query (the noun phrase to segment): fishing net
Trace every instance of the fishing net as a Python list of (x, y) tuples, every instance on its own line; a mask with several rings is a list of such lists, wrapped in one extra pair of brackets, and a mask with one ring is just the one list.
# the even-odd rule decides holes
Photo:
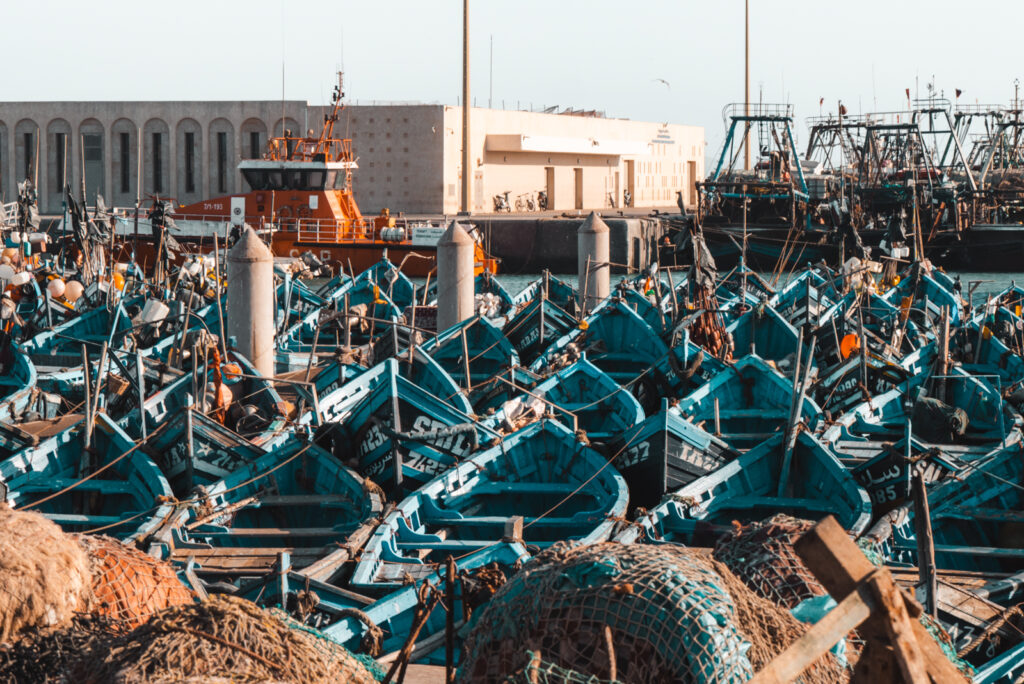
[[(810, 626), (799, 621), (786, 609), (750, 590), (745, 582), (721, 562), (709, 558), (710, 563), (721, 579), (722, 585), (732, 599), (735, 611), (735, 623), (750, 645), (747, 656), (755, 671), (759, 671), (804, 634)], [(820, 657), (805, 670), (797, 681), (803, 684), (831, 684), (849, 681), (851, 672), (846, 664), (853, 659), (848, 655), (844, 660), (829, 652)]]
[(777, 605), (792, 609), (807, 599), (828, 594), (794, 550), (793, 543), (814, 526), (813, 522), (794, 518), (783, 514), (778, 514), (766, 520), (743, 525), (734, 525), (732, 531), (720, 538), (714, 548), (713, 557), (726, 566), (748, 587), (759, 596), (768, 599)]
[(215, 595), (201, 602), (184, 604), (164, 610), (133, 631), (114, 640), (107, 652), (98, 654), (92, 673), (96, 682), (126, 684), (153, 682), (207, 681), (211, 678), (222, 677), (234, 682), (300, 682), (312, 684), (334, 682), (370, 683), (375, 681), (372, 675), (344, 649), (334, 647), (331, 641), (315, 637), (306, 630), (292, 629), (284, 622), (250, 602), (233, 596)]
[(542, 660), (538, 652), (526, 651), (525, 655), (526, 665), (509, 675), (503, 680), (503, 684), (620, 684), (620, 680), (608, 680), (566, 669)]
[(110, 537), (91, 535), (75, 535), (88, 555), (92, 577), (92, 592), (94, 600), (91, 612), (109, 619), (119, 630), (128, 631), (142, 624), (154, 613), (169, 607), (192, 601), (194, 596), (181, 582), (169, 564), (155, 559), (138, 550)]
[(90, 591), (90, 574), (87, 556), (75, 540), (42, 515), (35, 512), (14, 510), (0, 502), (0, 643), (17, 637), (22, 630), (33, 627), (53, 627), (68, 624), (74, 613), (87, 607)]
[(72, 675), (72, 671), (86, 653), (103, 648), (112, 638), (112, 626), (106, 618), (84, 615), (76, 615), (69, 624), (58, 629), (47, 628), (41, 629), (35, 628), (24, 632), (18, 641), (0, 649), (0, 682), (30, 682), (44, 684), (81, 681), (82, 677)]
[(335, 658), (338, 653), (343, 653), (359, 662), (371, 676), (374, 681), (382, 681), (386, 675), (386, 671), (373, 657), (365, 654), (357, 654), (353, 653), (331, 637), (313, 627), (303, 624), (281, 609), (275, 607), (267, 609), (271, 614), (286, 624), (290, 629), (299, 631), (309, 637), (308, 641), (327, 659)]
[(618, 679), (633, 683), (673, 681), (704, 683), (746, 681), (753, 672), (746, 654), (749, 647), (735, 623), (732, 601), (706, 560), (679, 546), (605, 544), (574, 548), (559, 543), (535, 558), (497, 592), (488, 605), (473, 616), (475, 623), (465, 643), (459, 682), (502, 682), (508, 674), (522, 670), (524, 649), (535, 652), (552, 666), (610, 680), (613, 667)]

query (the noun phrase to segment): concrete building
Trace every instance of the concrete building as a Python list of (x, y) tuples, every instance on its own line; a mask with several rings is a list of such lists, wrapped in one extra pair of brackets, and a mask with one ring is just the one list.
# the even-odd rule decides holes
[[(172, 197), (182, 204), (247, 190), (236, 167), (241, 159), (261, 156), (269, 136), (320, 128), (325, 107), (294, 101), (184, 102), (34, 102), (0, 103), (0, 193), (6, 202), (14, 198), (18, 180), (36, 178), (43, 213), (61, 212), (61, 188), (66, 181), (79, 195), (83, 174), (90, 204), (99, 192), (111, 206), (133, 206), (140, 180), (143, 196)], [(704, 132), (702, 127), (563, 114), (473, 108), (471, 115), (472, 203), (474, 212), (493, 212), (493, 196), (507, 192), (514, 208), (517, 196), (546, 191), (550, 210), (620, 209), (627, 189), (635, 207), (675, 207), (677, 190), (691, 207), (696, 199), (694, 184), (704, 174)], [(442, 105), (350, 105), (335, 131), (352, 139), (360, 169), (354, 175), (355, 198), (364, 213), (374, 214), (385, 208), (410, 214), (457, 213), (461, 186), (461, 108)]]

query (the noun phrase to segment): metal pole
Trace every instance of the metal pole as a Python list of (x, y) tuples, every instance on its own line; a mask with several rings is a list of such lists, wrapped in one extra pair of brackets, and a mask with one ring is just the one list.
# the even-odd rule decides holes
[(445, 594), (446, 604), (446, 624), (445, 635), (446, 669), (445, 680), (447, 684), (452, 684), (455, 680), (454, 651), (455, 619), (456, 567), (453, 557), (449, 555), (446, 561), (446, 590)]
[(147, 437), (147, 431), (145, 417), (145, 400), (146, 396), (145, 389), (145, 375), (142, 355), (140, 351), (136, 351), (136, 362), (137, 366), (136, 370), (137, 374), (139, 402), (139, 415), (141, 435), (144, 441)]
[[(745, 0), (745, 95), (744, 99), (745, 107), (745, 116), (750, 117), (750, 72), (749, 49), (749, 0)], [(745, 170), (751, 169), (751, 159), (749, 141), (749, 119), (745, 131), (744, 147), (745, 151)]]
[(463, 0), (463, 74), (462, 107), (462, 185), (461, 208), (460, 213), (466, 215), (470, 214), (470, 189), (471, 184), (470, 151), (470, 104), (469, 41), (469, 0)]

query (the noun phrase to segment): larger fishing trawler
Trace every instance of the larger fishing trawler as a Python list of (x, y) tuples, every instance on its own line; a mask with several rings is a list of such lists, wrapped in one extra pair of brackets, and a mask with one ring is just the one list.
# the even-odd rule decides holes
[[(299, 257), (309, 252), (322, 262), (331, 262), (358, 273), (378, 262), (385, 254), (410, 277), (427, 276), (436, 266), (436, 244), (445, 226), (414, 223), (392, 216), (386, 208), (379, 216), (365, 217), (360, 211), (352, 192), (352, 172), (358, 168), (350, 140), (334, 137), (334, 127), (343, 108), (341, 78), (332, 98), (332, 109), (319, 136), (294, 136), (290, 131), (269, 140), (263, 159), (242, 160), (238, 167), (250, 192), (213, 198), (173, 208), (172, 221), (154, 217), (154, 211), (137, 218), (131, 211), (114, 214), (115, 230), (127, 250), (135, 250), (139, 263), (153, 265), (159, 256), (167, 259), (168, 244), (188, 252), (211, 251), (215, 235), (228, 238), (228, 224), (253, 226), (278, 257)], [(497, 272), (497, 262), (485, 254), (478, 242), (476, 249), (476, 270)]]

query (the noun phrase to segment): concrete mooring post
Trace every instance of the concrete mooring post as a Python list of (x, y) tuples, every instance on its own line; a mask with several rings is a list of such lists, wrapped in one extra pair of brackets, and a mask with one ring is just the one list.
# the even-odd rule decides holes
[(439, 333), (473, 316), (474, 306), (474, 241), (457, 222), (453, 220), (437, 244), (437, 263), (438, 297), (437, 329)]
[(238, 242), (227, 255), (227, 336), (236, 338), (238, 351), (247, 357), (261, 374), (267, 376), (274, 376), (274, 301), (273, 256), (269, 248), (260, 239), (252, 228), (246, 228)]
[(610, 294), (610, 231), (608, 226), (595, 212), (591, 212), (577, 231), (578, 273), (578, 288), (581, 306), (588, 311)]

